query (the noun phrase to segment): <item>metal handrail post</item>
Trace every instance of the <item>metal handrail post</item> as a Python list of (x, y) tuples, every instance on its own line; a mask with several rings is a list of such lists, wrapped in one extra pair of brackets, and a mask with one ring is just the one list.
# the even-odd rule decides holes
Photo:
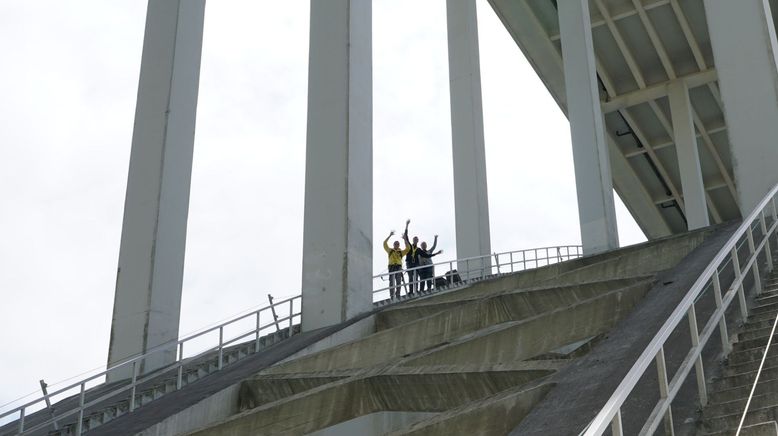
[(219, 329), (219, 338), (218, 359), (218, 363), (217, 365), (219, 371), (223, 368), (223, 327), (222, 325)]
[(77, 421), (76, 426), (76, 435), (81, 435), (83, 428), (84, 409), (85, 399), (85, 383), (81, 383), (80, 387), (79, 402), (79, 412)]
[(511, 272), (512, 274), (514, 271), (514, 265), (513, 256), (513, 252), (510, 252), (509, 255), (510, 264)]
[[(132, 373), (131, 388), (129, 404), (129, 410), (130, 412), (134, 411), (135, 407), (135, 397), (137, 385), (136, 386), (138, 372), (137, 367), (137, 361), (134, 361), (132, 367)], [(76, 433), (79, 434), (81, 433)]]
[(776, 203), (775, 198), (772, 198), (771, 201), (771, 208), (773, 221), (778, 221), (778, 208), (776, 207)]
[(611, 423), (612, 435), (615, 436), (623, 436), (623, 427), (622, 423), (621, 410), (619, 409), (615, 415)]
[(18, 430), (20, 434), (24, 431), (25, 417), (25, 411), (26, 413), (25, 407), (22, 406), (19, 410), (20, 412), (20, 417), (18, 423)]
[(183, 378), (183, 358), (184, 342), (179, 342), (179, 354), (177, 374), (176, 383), (176, 389), (178, 390), (182, 388)]
[(289, 300), (289, 335), (287, 336), (291, 337), (293, 334), (293, 317), (294, 315), (293, 300)]
[[(664, 351), (664, 347), (662, 346), (657, 354), (655, 358), (657, 367), (660, 396), (661, 400), (666, 400), (668, 398), (669, 388), (666, 363)], [(672, 409), (669, 405), (664, 419), (665, 427), (665, 433), (668, 435), (674, 435), (674, 426), (673, 424)]]
[(748, 310), (746, 302), (744, 293), (744, 289), (742, 281), (742, 272), (740, 268), (740, 264), (738, 255), (737, 250), (737, 244), (732, 249), (731, 253), (734, 271), (735, 275), (735, 279), (738, 283), (738, 287), (737, 291), (742, 321), (745, 322), (748, 317)]
[[(720, 337), (722, 344), (722, 349), (725, 354), (729, 354), (732, 348), (731, 344), (729, 342), (726, 320), (726, 316), (722, 316), (719, 322)], [(723, 303), (719, 273), (717, 269), (712, 277), (715, 301), (717, 309), (722, 309)]]
[(754, 279), (754, 285), (757, 296), (762, 293), (761, 282), (758, 263), (758, 254), (755, 247), (754, 241), (753, 232), (750, 225), (747, 232), (747, 238), (749, 249), (750, 256), (756, 257), (755, 261), (753, 262), (752, 271)]
[[(703, 407), (707, 406), (708, 400), (704, 369), (702, 358), (702, 353), (700, 353), (695, 362), (695, 368), (700, 404)], [(700, 341), (695, 306), (692, 304), (688, 312), (689, 323), (691, 338), (692, 347), (700, 347)]]
[(524, 250), (522, 250), (522, 254), (523, 270), (526, 270), (526, 251)]
[(763, 238), (767, 239), (767, 243), (765, 245), (765, 255), (766, 253), (768, 271), (771, 271), (774, 267), (772, 252), (769, 241), (770, 240), (766, 223), (766, 218), (763, 210), (760, 214), (760, 226), (763, 236)]
[(257, 332), (254, 339), (255, 342), (254, 347), (254, 352), (257, 353), (259, 352), (259, 330), (260, 330), (262, 326), (262, 322), (260, 320), (260, 316), (261, 310), (257, 310)]

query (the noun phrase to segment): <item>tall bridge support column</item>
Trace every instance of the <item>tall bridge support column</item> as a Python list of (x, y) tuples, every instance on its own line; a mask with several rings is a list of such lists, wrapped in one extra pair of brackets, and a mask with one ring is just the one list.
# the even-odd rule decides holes
[(778, 158), (778, 68), (776, 64), (776, 52), (778, 46), (774, 24), (768, 0), (744, 0), (740, 1), (706, 0), (704, 2), (715, 63), (718, 74), (727, 125), (740, 209), (743, 216), (749, 214), (772, 186), (778, 183), (778, 172), (774, 169)]
[[(149, 2), (148, 6), (122, 231), (108, 359), (109, 366), (133, 356), (142, 354), (155, 347), (178, 339), (178, 334), (195, 125), (202, 43), (205, 0), (166, 0)], [(175, 341), (169, 350), (146, 358), (138, 369), (142, 374), (173, 362), (175, 358), (176, 346)], [(131, 367), (125, 367), (108, 375), (109, 382), (131, 376)]]
[(605, 139), (604, 122), (600, 101), (594, 55), (589, 6), (588, 0), (567, 0), (558, 2), (567, 102), (568, 117), (570, 122), (582, 243), (585, 254), (593, 254), (619, 248), (608, 145)]
[[(454, 179), (457, 258), (465, 258), (491, 254), (489, 215), (480, 70), (476, 5), (475, 0), (447, 0), (447, 20), (450, 93)], [(490, 265), (488, 257), (485, 264), (480, 266), (486, 268)]]
[(674, 81), (669, 85), (668, 96), (670, 104), (676, 150), (678, 160), (683, 192), (685, 214), (687, 221), (688, 230), (693, 230), (709, 226), (709, 218), (706, 200), (706, 193), (702, 176), (698, 147), (688, 87), (684, 81)]
[(307, 331), (340, 322), (372, 308), (372, 56), (372, 15), (371, 0), (311, 0), (308, 107), (302, 289), (302, 329)]

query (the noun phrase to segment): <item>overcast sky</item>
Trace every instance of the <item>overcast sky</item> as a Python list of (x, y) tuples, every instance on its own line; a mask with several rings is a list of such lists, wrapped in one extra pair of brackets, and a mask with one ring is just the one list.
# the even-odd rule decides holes
[[(0, 0), (0, 200), (0, 293), (0, 405), (37, 390), (39, 378), (53, 383), (106, 364), (109, 333), (146, 8), (144, 0)], [(182, 334), (266, 302), (267, 292), (279, 297), (299, 293), (301, 274), (306, 115), (309, 1), (208, 0), (206, 14), (181, 321)], [(445, 10), (444, 0), (373, 0), (374, 143), (374, 273), (386, 269), (381, 243), (390, 229), (401, 230), (405, 219), (412, 218), (412, 233), (428, 241), (437, 232), (445, 259), (456, 258)], [(481, 64), (492, 246), (496, 252), (580, 242), (572, 158), (568, 122), (485, 0), (478, 0)], [(619, 234), (623, 246), (645, 239), (618, 199)], [(417, 180), (418, 195), (408, 195), (407, 180)]]

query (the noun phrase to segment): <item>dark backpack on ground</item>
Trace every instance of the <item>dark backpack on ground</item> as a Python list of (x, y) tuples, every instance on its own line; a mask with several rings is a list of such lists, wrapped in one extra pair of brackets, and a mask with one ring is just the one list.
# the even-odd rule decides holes
[(462, 282), (461, 278), (456, 269), (453, 269), (445, 274), (446, 280), (449, 285), (452, 284), (458, 284)]

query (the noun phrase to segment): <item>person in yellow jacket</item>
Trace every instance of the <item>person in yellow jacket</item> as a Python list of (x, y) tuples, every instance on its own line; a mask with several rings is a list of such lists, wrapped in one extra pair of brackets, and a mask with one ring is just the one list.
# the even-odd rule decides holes
[(390, 294), (391, 298), (399, 298), (400, 294), (400, 284), (402, 280), (402, 261), (404, 256), (409, 252), (410, 248), (406, 241), (405, 248), (401, 250), (399, 241), (394, 241), (392, 249), (389, 247), (388, 242), (390, 238), (394, 235), (394, 231), (391, 231), (389, 235), (385, 240), (383, 246), (388, 255), (388, 265), (390, 289)]

